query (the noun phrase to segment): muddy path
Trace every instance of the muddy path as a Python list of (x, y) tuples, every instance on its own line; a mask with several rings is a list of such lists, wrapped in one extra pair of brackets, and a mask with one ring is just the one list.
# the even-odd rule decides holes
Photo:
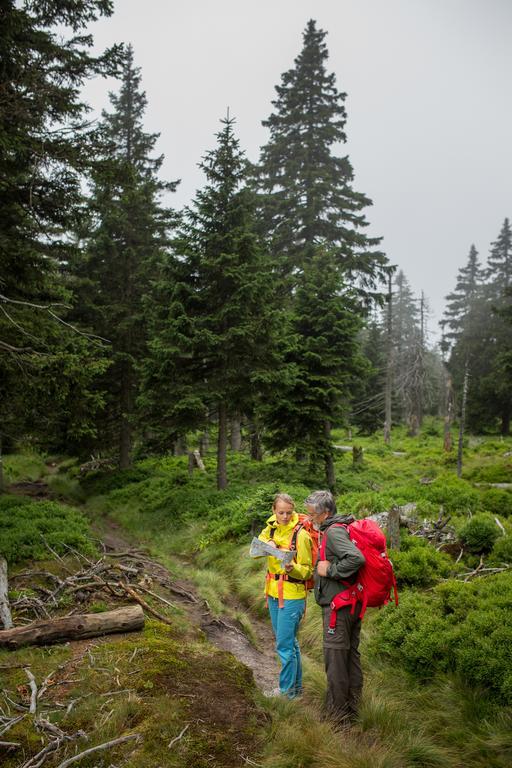
[[(253, 672), (255, 681), (259, 689), (266, 694), (275, 689), (278, 684), (279, 667), (274, 649), (274, 639), (270, 624), (251, 616), (251, 623), (256, 639), (256, 647), (248, 638), (239, 624), (226, 613), (218, 617), (212, 615), (206, 602), (198, 594), (195, 585), (186, 578), (186, 570), (190, 567), (185, 557), (180, 557), (179, 562), (184, 574), (184, 578), (176, 579), (167, 568), (150, 554), (144, 554), (144, 569), (159, 586), (159, 593), (184, 609), (191, 623), (202, 630), (210, 642), (217, 647), (232, 654)], [(102, 530), (98, 534), (107, 549), (108, 554), (115, 554), (137, 548), (138, 542), (130, 539), (117, 523), (106, 518), (102, 520)], [(243, 611), (234, 594), (230, 601), (229, 609)]]

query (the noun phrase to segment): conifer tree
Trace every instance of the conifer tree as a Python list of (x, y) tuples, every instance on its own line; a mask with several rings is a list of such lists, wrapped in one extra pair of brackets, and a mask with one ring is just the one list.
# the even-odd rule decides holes
[(353, 172), (349, 157), (335, 155), (336, 147), (346, 142), (345, 125), (346, 121), (345, 94), (337, 91), (334, 74), (326, 72), (328, 53), (325, 41), (326, 33), (317, 28), (314, 20), (310, 20), (303, 35), (303, 46), (293, 68), (283, 74), (281, 84), (276, 86), (277, 97), (273, 102), (275, 112), (262, 124), (270, 129), (270, 141), (262, 148), (260, 163), (257, 169), (257, 185), (262, 194), (263, 228), (283, 274), (293, 283), (293, 276), (300, 273), (314, 253), (317, 245), (324, 244), (336, 255), (339, 270), (343, 271), (346, 281), (356, 277), (363, 294), (368, 298), (368, 293), (383, 276), (387, 262), (383, 253), (375, 249), (380, 240), (368, 237), (364, 231), (367, 223), (362, 210), (372, 203), (365, 195), (352, 189)]
[(446, 306), (443, 318), (440, 324), (443, 332), (443, 348), (445, 352), (461, 340), (463, 334), (469, 330), (471, 313), (474, 312), (476, 301), (482, 297), (482, 290), (484, 273), (478, 258), (478, 253), (473, 243), (469, 252), (467, 264), (458, 271), (456, 286), (453, 292), (446, 296)]
[[(487, 322), (487, 335), (489, 342), (486, 347), (484, 359), (479, 361), (481, 369), (479, 387), (484, 408), (478, 409), (499, 419), (501, 432), (504, 436), (509, 434), (512, 415), (512, 392), (509, 386), (509, 381), (507, 361), (509, 351), (512, 346), (512, 329), (505, 319), (512, 302), (510, 291), (512, 284), (512, 232), (508, 218), (506, 218), (496, 241), (492, 243), (487, 265), (486, 276), (487, 280), (486, 293), (491, 306)], [(486, 363), (486, 368), (481, 366), (482, 362)]]
[(395, 294), (393, 298), (393, 317), (392, 321), (393, 335), (393, 359), (394, 371), (393, 378), (396, 397), (395, 401), (396, 419), (405, 421), (411, 435), (415, 434), (421, 422), (422, 412), (422, 394), (424, 383), (424, 370), (423, 366), (424, 348), (424, 340), (422, 336), (417, 305), (408, 281), (401, 269), (395, 279)]
[(137, 421), (135, 405), (138, 392), (138, 367), (146, 353), (147, 332), (142, 298), (150, 291), (150, 281), (163, 250), (168, 244), (168, 232), (172, 222), (172, 213), (161, 205), (160, 196), (166, 190), (173, 191), (176, 185), (162, 181), (157, 177), (164, 157), (152, 157), (158, 135), (144, 132), (143, 121), (147, 102), (145, 93), (141, 89), (140, 69), (134, 66), (133, 50), (129, 45), (123, 69), (120, 94), (110, 94), (112, 112), (103, 114), (102, 130), (109, 152), (98, 162), (93, 178), (94, 182), (89, 205), (90, 214), (84, 239), (85, 253), (76, 263), (74, 272), (78, 279), (81, 304), (79, 316), (82, 322), (111, 343), (112, 363), (104, 383), (107, 399), (106, 419), (103, 432), (104, 442), (117, 441), (120, 467), (128, 467), (131, 461), (134, 427)]
[(318, 247), (306, 264), (298, 281), (292, 317), (293, 335), (289, 337), (290, 344), (286, 357), (285, 376), (264, 410), (268, 429), (267, 441), (276, 450), (292, 447), (308, 455), (312, 463), (323, 461), (327, 486), (335, 487), (334, 450), (331, 438), (331, 427), (342, 423), (348, 412), (348, 406), (355, 381), (364, 372), (364, 362), (359, 353), (358, 333), (361, 327), (361, 320), (357, 312), (357, 297), (355, 291), (342, 285), (336, 253), (325, 248)]
[(386, 338), (385, 331), (377, 316), (373, 316), (360, 333), (361, 351), (366, 364), (366, 369), (363, 375), (359, 378), (353, 391), (353, 403), (351, 407), (350, 423), (357, 427), (362, 435), (371, 435), (384, 426), (384, 413), (386, 365)]
[(491, 244), (491, 250), (487, 261), (486, 280), (490, 287), (493, 298), (501, 299), (509, 287), (512, 286), (512, 228), (511, 230), (509, 219), (505, 218), (503, 225), (496, 241)]
[[(73, 3), (62, 0), (38, 2), (5, 0), (0, 5), (0, 394), (4, 406), (0, 427), (10, 441), (19, 437), (28, 423), (34, 436), (55, 410), (55, 401), (49, 405), (50, 412), (43, 412), (40, 390), (52, 390), (63, 408), (67, 407), (62, 399), (69, 385), (57, 373), (60, 364), (69, 364), (70, 382), (75, 381), (78, 390), (86, 381), (85, 369), (96, 370), (97, 358), (85, 341), (66, 325), (66, 310), (62, 305), (73, 301), (68, 287), (63, 284), (60, 267), (73, 256), (74, 244), (67, 235), (82, 215), (81, 179), (89, 173), (99, 148), (99, 137), (96, 129), (86, 122), (87, 106), (80, 98), (81, 87), (87, 79), (97, 75), (115, 75), (122, 49), (115, 47), (98, 56), (91, 55), (92, 36), (83, 34), (84, 28), (98, 18), (112, 14), (112, 3), (108, 0)], [(91, 412), (79, 414), (79, 408), (75, 414), (75, 426), (80, 431), (77, 419), (89, 424)], [(70, 369), (79, 349), (83, 366)]]
[(223, 120), (216, 147), (205, 155), (200, 165), (206, 177), (206, 185), (197, 192), (192, 206), (184, 211), (182, 228), (174, 244), (175, 255), (163, 268), (155, 288), (159, 299), (152, 301), (150, 357), (145, 364), (144, 406), (152, 427), (177, 434), (206, 423), (208, 415), (216, 415), (218, 424), (217, 461), (217, 485), (220, 490), (227, 486), (226, 456), (228, 419), (253, 404), (255, 394), (275, 372), (274, 342), (277, 332), (273, 272), (266, 253), (261, 247), (254, 223), (254, 197), (245, 186), (247, 164), (234, 133), (234, 120), (228, 117)]
[(464, 391), (467, 402), (467, 425), (475, 429), (482, 428), (490, 418), (482, 391), (482, 384), (490, 369), (490, 358), (493, 354), (493, 342), (490, 322), (491, 314), (491, 306), (488, 293), (483, 282), (484, 273), (481, 267), (475, 246), (471, 245), (466, 265), (459, 270), (455, 290), (446, 297), (447, 304), (441, 326), (443, 330), (442, 350), (444, 354), (449, 353), (448, 369), (453, 378), (454, 389), (462, 403)]

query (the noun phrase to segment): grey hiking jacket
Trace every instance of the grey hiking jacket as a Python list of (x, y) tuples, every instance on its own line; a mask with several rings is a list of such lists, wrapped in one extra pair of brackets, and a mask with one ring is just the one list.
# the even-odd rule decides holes
[(347, 525), (354, 520), (353, 516), (336, 515), (326, 519), (320, 526), (321, 537), (320, 542), (327, 536), (325, 559), (330, 561), (327, 578), (318, 576), (316, 569), (314, 574), (315, 584), (314, 590), (316, 602), (320, 605), (329, 605), (334, 596), (345, 589), (344, 581), (353, 582), (358, 570), (365, 564), (365, 558), (357, 547), (351, 542), (347, 530), (337, 525), (333, 527), (333, 523), (342, 523)]

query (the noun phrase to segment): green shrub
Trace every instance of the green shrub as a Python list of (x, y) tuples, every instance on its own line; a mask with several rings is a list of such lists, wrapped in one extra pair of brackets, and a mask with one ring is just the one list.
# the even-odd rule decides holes
[(507, 572), (465, 583), (451, 580), (436, 586), (432, 592), (422, 594), (411, 591), (401, 594), (399, 607), (380, 611), (375, 620), (375, 632), (369, 640), (369, 653), (376, 655), (384, 654), (416, 676), (427, 678), (441, 671), (453, 671), (472, 687), (481, 686), (493, 692), (501, 703), (512, 705), (512, 574)]
[(476, 554), (484, 554), (491, 551), (496, 540), (499, 536), (500, 532), (493, 518), (489, 515), (483, 513), (474, 516), (466, 523), (460, 531), (460, 539), (469, 552)]
[(112, 471), (97, 471), (91, 472), (80, 479), (80, 485), (87, 496), (98, 495), (105, 495), (112, 491), (147, 479), (149, 475), (148, 471), (139, 467)]
[(494, 488), (490, 488), (482, 493), (482, 499), (481, 503), (484, 510), (493, 514), (497, 514), (506, 517), (512, 516), (512, 492), (504, 489)]
[(94, 547), (88, 537), (89, 530), (87, 520), (78, 510), (50, 501), (36, 501), (14, 496), (1, 496), (0, 501), (0, 553), (11, 563), (27, 559), (43, 559), (49, 557), (49, 552), (44, 543), (43, 539), (60, 554), (66, 554), (66, 544), (86, 553), (94, 553)]
[(477, 467), (467, 472), (466, 476), (474, 482), (491, 483), (496, 483), (509, 482), (512, 475), (512, 463), (509, 458), (507, 461), (501, 458), (497, 461), (491, 459), (485, 462), (480, 458)]
[(5, 482), (8, 484), (21, 481), (35, 481), (41, 478), (45, 474), (46, 468), (44, 460), (39, 454), (32, 452), (26, 453), (12, 454), (4, 456), (3, 463)]
[(504, 564), (512, 565), (512, 535), (507, 535), (499, 538), (494, 545), (492, 552), (487, 562), (490, 565), (500, 566)]
[(450, 475), (443, 474), (436, 478), (433, 483), (422, 487), (421, 493), (422, 497), (439, 506), (443, 506), (448, 513), (465, 513), (468, 511), (474, 512), (478, 510), (480, 505), (480, 495), (478, 491), (470, 486), (466, 481)]
[(407, 536), (402, 539), (401, 551), (390, 550), (390, 556), (394, 567), (398, 585), (417, 586), (425, 587), (430, 586), (443, 577), (447, 577), (453, 568), (453, 562), (449, 556), (437, 550), (425, 540), (418, 537)]
[(266, 520), (272, 512), (272, 505), (275, 495), (280, 492), (287, 492), (295, 499), (297, 511), (304, 511), (303, 502), (309, 492), (307, 486), (300, 486), (288, 485), (284, 487), (269, 484), (251, 489), (246, 489), (235, 497), (216, 507), (209, 515), (207, 531), (201, 542), (201, 548), (213, 543), (222, 541), (226, 538), (237, 539), (246, 536), (253, 530), (259, 532), (264, 526)]

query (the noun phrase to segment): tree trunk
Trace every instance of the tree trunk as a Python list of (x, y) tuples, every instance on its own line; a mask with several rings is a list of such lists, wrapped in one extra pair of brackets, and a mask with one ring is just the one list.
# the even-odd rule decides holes
[(355, 466), (359, 465), (359, 466), (363, 464), (364, 458), (363, 447), (355, 445), (352, 447), (352, 451), (353, 465)]
[(13, 625), (8, 597), (8, 571), (6, 559), (0, 556), (0, 620), (5, 630), (11, 629)]
[[(509, 405), (503, 409), (502, 413), (501, 422), (502, 420), (501, 427), (501, 432), (502, 436), (510, 436), (510, 431), (511, 411)], [(0, 488), (1, 491), (1, 485)]]
[(4, 485), (3, 462), (3, 454), (2, 439), (2, 435), (0, 431), (0, 494), (1, 494), (5, 491)]
[(453, 444), (451, 429), (453, 418), (453, 394), (452, 379), (449, 373), (446, 380), (446, 394), (445, 405), (444, 428), (444, 440), (443, 447), (445, 452), (449, 452), (452, 450)]
[(387, 531), (391, 549), (400, 550), (400, 533), (399, 529), (400, 521), (400, 507), (395, 505), (389, 510), (387, 525)]
[(34, 622), (26, 626), (0, 631), (0, 648), (14, 650), (27, 645), (43, 645), (105, 635), (113, 633), (134, 631), (142, 629), (144, 625), (144, 614), (140, 605), (133, 605), (102, 613), (76, 615), (60, 618)]
[(250, 438), (250, 454), (252, 459), (261, 462), (263, 459), (263, 452), (261, 440), (261, 434), (259, 428), (255, 422), (249, 422)]
[(325, 466), (327, 487), (332, 491), (334, 491), (335, 485), (335, 471), (332, 446), (331, 441), (331, 425), (329, 421), (324, 422), (324, 434), (326, 439), (326, 443)]
[(199, 451), (201, 456), (204, 457), (209, 449), (209, 434), (206, 430), (201, 436), (199, 440)]
[(227, 487), (227, 415), (226, 406), (223, 401), (219, 406), (218, 411), (218, 433), (217, 456), (217, 490), (225, 490)]
[(409, 425), (407, 435), (410, 437), (414, 437), (418, 435), (419, 427), (418, 421), (416, 413), (411, 413), (408, 419)]
[(173, 454), (175, 457), (182, 456), (187, 454), (187, 448), (186, 443), (184, 437), (180, 436), (175, 440), (173, 447)]
[(469, 365), (466, 359), (463, 386), (463, 390), (459, 430), (458, 443), (457, 466), (457, 476), (460, 478), (462, 474), (463, 446), (463, 441), (465, 425), (466, 412), (467, 398), (469, 382)]
[(241, 428), (241, 419), (239, 414), (236, 414), (231, 420), (230, 440), (230, 444), (231, 450), (236, 452), (240, 452), (241, 448), (242, 439)]
[(121, 375), (120, 410), (121, 408), (120, 425), (119, 448), (119, 464), (121, 469), (125, 469), (131, 466), (132, 440), (132, 428), (130, 422), (130, 418), (133, 408), (132, 397), (131, 374), (124, 366)]
[(384, 432), (384, 440), (385, 444), (390, 444), (391, 440), (392, 399), (392, 380), (393, 358), (392, 331), (392, 277), (390, 273), (388, 287), (388, 304), (387, 327), (387, 359), (385, 389), (385, 409)]

